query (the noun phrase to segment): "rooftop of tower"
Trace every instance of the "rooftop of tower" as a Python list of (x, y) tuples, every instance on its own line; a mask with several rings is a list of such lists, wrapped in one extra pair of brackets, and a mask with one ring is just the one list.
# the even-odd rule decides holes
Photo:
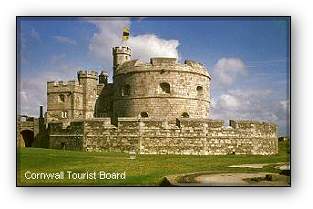
[(210, 78), (211, 80), (211, 76), (208, 71), (206, 67), (202, 64), (196, 61), (190, 60), (185, 60), (184, 63), (179, 63), (176, 58), (160, 57), (152, 57), (154, 58), (150, 58), (150, 62), (146, 63), (138, 59), (127, 61), (126, 61), (121, 65), (119, 66), (118, 70), (118, 74), (121, 74), (131, 72), (135, 72), (147, 70), (151, 70), (178, 71), (194, 73), (201, 74)]

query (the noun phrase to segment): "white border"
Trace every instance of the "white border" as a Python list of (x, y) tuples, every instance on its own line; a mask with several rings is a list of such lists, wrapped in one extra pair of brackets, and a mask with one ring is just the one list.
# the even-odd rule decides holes
[[(312, 5), (307, 1), (290, 1), (286, 0), (254, 1), (243, 0), (229, 1), (225, 0), (209, 1), (190, 1), (174, 0), (142, 1), (138, 0), (114, 1), (50, 0), (52, 1), (33, 0), (23, 1), (11, 0), (2, 2), (0, 10), (1, 18), (0, 46), (1, 64), (1, 132), (0, 155), (1, 163), (0, 176), (1, 206), (13, 208), (18, 207), (29, 208), (112, 208), (119, 207), (128, 208), (132, 206), (139, 208), (158, 208), (178, 206), (182, 208), (193, 208), (200, 206), (211, 208), (277, 208), (312, 207), (312, 192), (313, 186), (312, 181), (313, 168), (312, 163), (313, 143), (311, 118), (313, 117), (312, 87), (313, 81), (312, 57), (313, 19)], [(292, 165), (293, 171), (291, 188), (139, 188), (15, 188), (15, 61), (15, 19), (17, 15), (137, 15), (207, 15), (211, 16), (218, 15), (248, 15), (252, 16), (263, 15), (281, 15), (292, 16), (292, 153)]]

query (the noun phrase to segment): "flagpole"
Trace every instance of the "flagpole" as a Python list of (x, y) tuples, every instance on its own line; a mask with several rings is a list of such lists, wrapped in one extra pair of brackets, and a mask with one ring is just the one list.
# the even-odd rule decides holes
[(122, 40), (122, 45), (126, 46), (127, 48), (127, 41), (129, 38), (130, 33), (129, 32), (129, 27), (124, 27), (123, 29), (122, 38), (121, 36)]

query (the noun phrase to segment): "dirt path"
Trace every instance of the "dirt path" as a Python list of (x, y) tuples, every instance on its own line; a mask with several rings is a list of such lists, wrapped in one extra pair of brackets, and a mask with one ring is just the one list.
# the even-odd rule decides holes
[[(202, 185), (211, 186), (288, 186), (288, 177), (274, 173), (222, 173), (224, 174), (219, 174), (201, 175), (195, 178), (196, 182)], [(270, 175), (273, 179), (274, 180), (270, 181), (265, 180), (266, 176), (266, 175)], [(258, 180), (253, 180), (255, 179), (260, 179)]]
[[(192, 173), (180, 175), (175, 175), (166, 177), (169, 184), (179, 186), (289, 186), (290, 174), (269, 173), (261, 172), (254, 173), (222, 173), (216, 174), (196, 173)], [(286, 171), (290, 170), (290, 166), (288, 162), (280, 162), (278, 163), (274, 163), (252, 164), (244, 164), (228, 166), (234, 168), (254, 168), (259, 169), (269, 166), (273, 167), (282, 171)], [(180, 179), (178, 183), (175, 179)]]
[(245, 164), (235, 165), (229, 166), (227, 167), (238, 168), (263, 168), (264, 166), (275, 165), (276, 165), (278, 169), (281, 169), (279, 168), (283, 166), (287, 167), (289, 164), (286, 162), (282, 162), (280, 163), (272, 163), (256, 164)]

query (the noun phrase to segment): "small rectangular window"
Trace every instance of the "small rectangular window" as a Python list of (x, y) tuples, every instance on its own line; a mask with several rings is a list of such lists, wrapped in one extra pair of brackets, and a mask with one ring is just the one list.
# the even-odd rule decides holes
[(62, 118), (67, 118), (67, 112), (65, 111), (64, 113), (62, 110), (61, 115)]

